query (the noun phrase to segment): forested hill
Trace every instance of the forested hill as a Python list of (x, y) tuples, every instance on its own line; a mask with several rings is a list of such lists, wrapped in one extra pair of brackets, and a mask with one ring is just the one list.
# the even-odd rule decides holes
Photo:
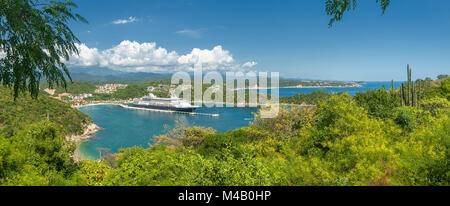
[(37, 100), (32, 100), (29, 94), (25, 94), (18, 97), (16, 101), (14, 101), (12, 89), (0, 86), (0, 136), (2, 135), (8, 137), (13, 136), (27, 125), (44, 120), (48, 120), (58, 125), (65, 134), (79, 134), (83, 132), (83, 125), (92, 122), (89, 116), (77, 110), (70, 107), (70, 105), (59, 100), (50, 97), (43, 93), (39, 95)]
[(325, 91), (319, 90), (304, 94), (303, 93), (299, 93), (292, 96), (280, 97), (280, 103), (291, 104), (303, 104), (316, 105), (321, 101), (325, 100), (331, 96), (331, 94)]

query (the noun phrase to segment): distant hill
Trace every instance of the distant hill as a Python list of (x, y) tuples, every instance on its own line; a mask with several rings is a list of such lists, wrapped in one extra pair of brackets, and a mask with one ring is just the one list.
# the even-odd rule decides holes
[(107, 68), (99, 67), (85, 67), (83, 68), (73, 68), (69, 69), (70, 74), (73, 80), (88, 81), (100, 81), (104, 82), (119, 81), (136, 81), (157, 78), (170, 78), (171, 74), (148, 73), (144, 72), (125, 72), (112, 70)]

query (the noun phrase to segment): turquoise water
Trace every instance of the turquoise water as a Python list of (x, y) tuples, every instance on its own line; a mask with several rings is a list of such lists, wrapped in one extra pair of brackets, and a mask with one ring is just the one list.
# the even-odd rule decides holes
[[(378, 89), (380, 89), (384, 84), (387, 89), (391, 89), (391, 82), (367, 82), (366, 84), (362, 84), (362, 87), (355, 87), (345, 88), (341, 87), (317, 88), (280, 88), (279, 91), (279, 96), (281, 97), (294, 95), (298, 93), (310, 93), (317, 90), (322, 90), (331, 93), (338, 93), (343, 91), (348, 93), (353, 96), (358, 92), (363, 92), (367, 90)], [(394, 87), (400, 87), (400, 86), (402, 82), (394, 82)], [(270, 90), (266, 90), (269, 92), (270, 94)], [(256, 90), (251, 90), (254, 91)]]
[(220, 132), (225, 132), (229, 130), (249, 125), (249, 122), (253, 120), (253, 113), (257, 112), (257, 108), (200, 108), (195, 111), (202, 113), (220, 114), (218, 117), (162, 112), (127, 109), (119, 106), (106, 105), (93, 106), (80, 108), (79, 110), (91, 116), (95, 123), (104, 129), (97, 132), (93, 138), (80, 144), (79, 149), (82, 158), (87, 159), (96, 159), (99, 155), (98, 148), (107, 148), (116, 153), (121, 148), (137, 146), (147, 147), (154, 142), (152, 136), (162, 134), (166, 131), (165, 127), (172, 128), (176, 125), (176, 121), (188, 126), (197, 126), (212, 127)]
[[(147, 147), (153, 143), (153, 136), (166, 133), (165, 125), (168, 128), (174, 128), (176, 120), (188, 126), (198, 126), (211, 127), (220, 132), (225, 132), (229, 130), (249, 125), (249, 122), (253, 120), (253, 113), (257, 112), (257, 108), (199, 108), (196, 112), (203, 113), (210, 113), (219, 114), (218, 117), (194, 115), (175, 113), (160, 112), (128, 109), (119, 106), (105, 105), (79, 108), (79, 110), (91, 116), (95, 123), (104, 129), (97, 132), (93, 138), (80, 144), (79, 149), (82, 158), (89, 159), (97, 159), (99, 155), (98, 148), (107, 148), (116, 153), (121, 148), (137, 146)], [(369, 89), (376, 89), (381, 88), (383, 84), (390, 89), (391, 82), (369, 82), (358, 88), (280, 88), (280, 96), (290, 96), (299, 93), (309, 93), (316, 90), (322, 90), (335, 93), (345, 91), (353, 95), (360, 91), (365, 91)], [(396, 81), (395, 86), (398, 87), (401, 83)]]

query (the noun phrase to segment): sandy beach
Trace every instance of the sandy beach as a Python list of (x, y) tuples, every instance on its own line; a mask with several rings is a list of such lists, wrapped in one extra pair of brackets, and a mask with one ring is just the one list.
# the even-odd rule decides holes
[(78, 150), (78, 144), (83, 140), (85, 140), (91, 138), (94, 134), (96, 132), (101, 129), (99, 126), (93, 123), (91, 123), (85, 127), (83, 134), (79, 135), (76, 135), (66, 136), (66, 139), (76, 144), (77, 144), (77, 148), (73, 155), (73, 159), (77, 162), (81, 160), (82, 160), (81, 156)]

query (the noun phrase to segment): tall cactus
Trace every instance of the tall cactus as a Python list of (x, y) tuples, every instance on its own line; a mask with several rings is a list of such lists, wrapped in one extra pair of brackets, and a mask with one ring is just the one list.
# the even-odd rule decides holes
[(407, 100), (407, 96), (406, 89), (404, 84), (402, 84), (401, 87), (401, 93), (402, 101), (402, 105), (408, 106)]
[(416, 106), (416, 96), (415, 85), (413, 82), (412, 86), (412, 90), (411, 97), (412, 102), (411, 106), (414, 107)]
[(394, 94), (394, 81), (392, 78), (391, 83), (391, 94)]
[(403, 82), (400, 86), (399, 90), (400, 104), (401, 106), (405, 105), (403, 103), (404, 98), (403, 100)]
[[(413, 81), (411, 77), (412, 71), (408, 63), (407, 68), (407, 81), (406, 83), (402, 83), (399, 90), (400, 102), (403, 107), (403, 105), (407, 106), (416, 107), (418, 108), (420, 104), (419, 102), (421, 98), (421, 92), (422, 86), (425, 86), (425, 83), (422, 83), (422, 81), (418, 81), (417, 84)], [(393, 80), (392, 83), (393, 85)]]
[(420, 95), (422, 95), (422, 93), (420, 93), (420, 92), (422, 88), (422, 81), (419, 81), (417, 93), (417, 108), (420, 108)]
[(411, 72), (409, 64), (407, 64), (407, 92), (406, 91), (407, 99), (407, 106), (411, 106), (411, 95), (412, 97), (411, 90), (412, 92), (411, 83)]

